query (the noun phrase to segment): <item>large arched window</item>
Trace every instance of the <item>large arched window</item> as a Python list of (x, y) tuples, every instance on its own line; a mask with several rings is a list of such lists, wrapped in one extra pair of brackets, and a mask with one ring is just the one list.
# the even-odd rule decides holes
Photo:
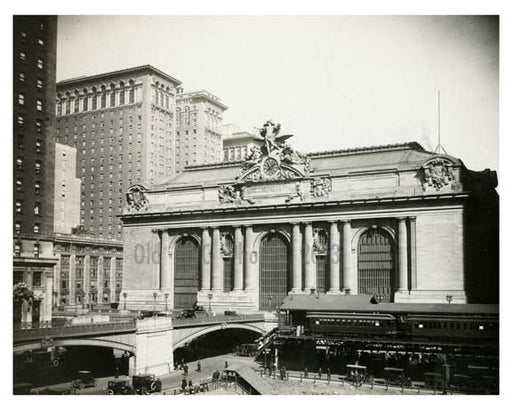
[(192, 237), (184, 237), (176, 245), (174, 257), (174, 308), (179, 309), (192, 308), (197, 299), (197, 293), (199, 289), (200, 255), (200, 248), (197, 242)]
[(263, 237), (260, 245), (259, 260), (259, 268), (260, 272), (259, 277), (259, 309), (265, 311), (273, 311), (279, 306), (289, 290), (289, 251), (287, 243), (281, 235), (273, 233)]
[(395, 253), (392, 239), (388, 233), (381, 229), (370, 229), (361, 235), (358, 246), (358, 293), (363, 294), (374, 295), (378, 302), (388, 302), (393, 301), (395, 271), (394, 255)]

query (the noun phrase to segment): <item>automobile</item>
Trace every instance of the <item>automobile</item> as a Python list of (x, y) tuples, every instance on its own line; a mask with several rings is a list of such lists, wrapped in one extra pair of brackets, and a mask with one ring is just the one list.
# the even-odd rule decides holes
[(95, 379), (90, 371), (89, 371), (81, 370), (83, 371), (78, 371), (76, 379), (72, 380), (71, 383), (71, 387), (73, 388), (77, 388), (81, 390), (87, 387), (92, 387), (96, 386), (96, 382)]
[(167, 317), (171, 318), (173, 316), (172, 312), (168, 311), (160, 311), (155, 314), (156, 317)]
[(176, 317), (177, 319), (190, 318), (195, 318), (196, 316), (196, 311), (193, 309), (183, 309)]
[(134, 393), (134, 390), (130, 384), (129, 379), (117, 379), (113, 380), (109, 380), (107, 386), (107, 395), (129, 395)]
[(224, 314), (227, 316), (233, 316), (237, 315), (237, 312), (235, 311), (228, 310), (224, 311)]
[(405, 372), (403, 368), (385, 367), (384, 370), (386, 383), (390, 385), (396, 385), (408, 387), (412, 385), (411, 379), (405, 375)]
[(157, 312), (153, 311), (141, 311), (139, 317), (140, 319), (149, 318), (155, 316)]
[(367, 367), (356, 364), (347, 364), (346, 367), (347, 371), (347, 375), (346, 380), (350, 382), (357, 387), (362, 385), (367, 380), (368, 376)]
[(136, 394), (144, 394), (142, 395), (149, 394), (155, 392), (160, 392), (162, 388), (162, 381), (153, 374), (146, 374), (144, 375), (136, 375), (132, 377), (132, 383), (133, 389)]

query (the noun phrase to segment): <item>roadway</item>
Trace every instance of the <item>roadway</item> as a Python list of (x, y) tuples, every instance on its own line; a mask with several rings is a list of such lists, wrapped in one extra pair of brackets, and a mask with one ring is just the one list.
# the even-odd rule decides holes
[[(240, 364), (255, 368), (260, 367), (255, 363), (253, 358), (247, 357), (242, 357), (231, 354), (226, 354), (200, 360), (201, 364), (201, 371), (197, 372), (197, 361), (188, 362), (188, 372), (187, 383), (190, 379), (195, 385), (210, 378), (215, 371), (223, 369), (227, 360), (229, 366)], [(159, 377), (162, 382), (162, 394), (173, 394), (173, 389), (180, 389), (184, 375), (182, 370), (176, 370), (167, 375)], [(107, 385), (109, 380), (115, 379), (112, 375), (111, 377), (96, 378), (96, 386), (83, 389), (84, 390), (76, 390), (76, 395), (105, 395), (107, 391)], [(46, 386), (42, 386), (32, 389), (33, 393), (49, 388), (70, 388), (70, 382)], [(129, 377), (127, 376), (119, 376), (120, 379)]]

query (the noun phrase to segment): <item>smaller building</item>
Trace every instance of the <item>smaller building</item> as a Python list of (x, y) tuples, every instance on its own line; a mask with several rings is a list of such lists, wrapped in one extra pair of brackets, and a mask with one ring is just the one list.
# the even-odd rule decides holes
[(244, 161), (251, 153), (252, 147), (259, 148), (264, 144), (263, 139), (250, 132), (236, 130), (229, 126), (226, 126), (223, 141), (223, 162), (229, 162)]
[(202, 90), (194, 92), (184, 93), (182, 88), (178, 88), (178, 94), (176, 97), (176, 168), (177, 172), (181, 172), (186, 166), (206, 164), (220, 162), (222, 153), (222, 127), (223, 113), (228, 107), (221, 102), (219, 98), (206, 90)]
[(81, 183), (80, 179), (76, 177), (76, 161), (77, 149), (63, 144), (55, 143), (55, 181), (54, 204), (54, 229), (56, 233), (68, 234), (72, 234), (72, 229), (77, 227), (80, 223), (80, 195)]
[(107, 240), (86, 235), (75, 230), (73, 235), (56, 234), (54, 248), (57, 259), (57, 264), (55, 268), (55, 285), (54, 289), (55, 303), (61, 306), (70, 307), (108, 305), (119, 302), (122, 287), (123, 265), (123, 247), (121, 241)]

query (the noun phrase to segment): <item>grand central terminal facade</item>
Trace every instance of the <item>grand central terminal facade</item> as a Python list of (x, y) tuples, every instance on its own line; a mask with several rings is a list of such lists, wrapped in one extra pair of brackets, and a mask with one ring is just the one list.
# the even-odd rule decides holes
[(280, 125), (269, 121), (261, 129), (262, 147), (254, 147), (246, 161), (191, 166), (164, 183), (152, 186), (134, 185), (127, 191), (127, 204), (123, 214), (124, 256), (123, 288), (120, 302), (130, 309), (158, 310), (192, 308), (195, 304), (216, 312), (228, 310), (240, 312), (275, 311), (288, 294), (323, 294), (373, 295), (377, 301), (431, 303), (498, 303), (498, 202), (496, 173), (488, 170), (477, 172), (468, 170), (461, 160), (449, 155), (429, 152), (416, 142), (402, 144), (302, 154), (294, 150), (289, 143), (290, 135), (280, 135)]

